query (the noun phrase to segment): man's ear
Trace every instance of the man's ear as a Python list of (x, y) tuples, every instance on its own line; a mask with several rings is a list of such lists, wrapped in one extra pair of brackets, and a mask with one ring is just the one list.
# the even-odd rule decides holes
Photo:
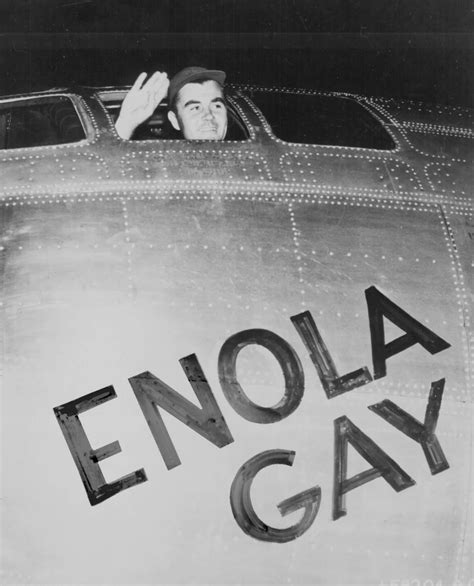
[(179, 124), (176, 114), (172, 111), (170, 109), (167, 114), (169, 120), (175, 130), (179, 131), (181, 130)]

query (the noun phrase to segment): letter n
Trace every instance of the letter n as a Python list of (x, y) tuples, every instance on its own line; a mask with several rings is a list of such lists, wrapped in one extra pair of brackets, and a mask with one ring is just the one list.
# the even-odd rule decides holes
[[(346, 493), (381, 476), (390, 484), (395, 491), (399, 492), (415, 484), (414, 480), (371, 439), (350, 421), (345, 415), (334, 420), (335, 432), (335, 452), (333, 498), (333, 519), (336, 520), (342, 516), (346, 515), (345, 498)], [(371, 464), (372, 468), (347, 479), (348, 443), (352, 444), (359, 454)]]
[(178, 393), (150, 372), (145, 372), (128, 379), (131, 385), (168, 470), (178, 466), (181, 462), (160, 414), (158, 407), (162, 408), (218, 447), (223, 447), (233, 442), (233, 438), (206, 379), (195, 354), (183, 358), (179, 361), (200, 403), (200, 408)]

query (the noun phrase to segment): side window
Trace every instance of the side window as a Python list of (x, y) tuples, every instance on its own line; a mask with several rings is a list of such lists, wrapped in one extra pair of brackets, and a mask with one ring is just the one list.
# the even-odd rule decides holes
[(240, 141), (247, 140), (249, 136), (248, 132), (243, 122), (238, 115), (232, 108), (228, 106), (228, 126), (226, 135), (225, 140)]
[[(168, 119), (167, 112), (167, 105), (163, 103), (158, 106), (150, 118), (136, 129), (131, 140), (176, 140), (182, 139), (181, 134), (173, 128)], [(228, 127), (225, 140), (242, 141), (248, 139), (248, 133), (246, 127), (232, 107), (228, 105)], [(118, 117), (123, 99), (126, 92), (101, 92), (99, 95), (106, 109), (115, 124)]]
[[(149, 119), (139, 126), (136, 129), (131, 140), (139, 140), (174, 139), (181, 137), (173, 128), (167, 117), (167, 107), (161, 103), (155, 110), (153, 114)], [(105, 107), (114, 124), (119, 115), (123, 99), (127, 92), (104, 92), (99, 95)]]
[(286, 142), (325, 145), (366, 148), (387, 150), (394, 149), (396, 145), (391, 136), (384, 127), (379, 120), (353, 99), (344, 97), (319, 95), (283, 93), (256, 90), (249, 93), (251, 98), (267, 119), (275, 136)]
[(86, 137), (83, 127), (75, 108), (70, 99), (65, 96), (58, 96), (49, 98), (39, 98), (0, 103), (0, 149), (9, 149), (72, 143), (82, 140)]

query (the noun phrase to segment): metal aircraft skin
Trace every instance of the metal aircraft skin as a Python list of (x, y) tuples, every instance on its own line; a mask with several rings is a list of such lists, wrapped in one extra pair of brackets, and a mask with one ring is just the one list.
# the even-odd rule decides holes
[[(472, 120), (470, 110), (402, 100), (284, 88), (261, 88), (243, 85), (227, 88), (233, 127), (229, 141), (192, 141), (164, 138), (163, 116), (156, 116), (148, 138), (126, 141), (117, 136), (112, 119), (126, 88), (72, 88), (0, 98), (0, 169), (3, 365), (2, 409), (3, 583), (90, 584), (422, 584), (472, 584), (472, 281), (474, 225), (472, 217)], [(323, 144), (306, 139), (320, 130), (310, 125), (323, 106), (329, 109), (319, 122), (330, 124)], [(255, 476), (250, 493), (250, 471), (260, 457), (269, 465)], [(145, 397), (154, 396), (160, 407), (146, 405)], [(255, 510), (242, 522), (249, 499)], [(335, 128), (339, 145), (327, 140)]]

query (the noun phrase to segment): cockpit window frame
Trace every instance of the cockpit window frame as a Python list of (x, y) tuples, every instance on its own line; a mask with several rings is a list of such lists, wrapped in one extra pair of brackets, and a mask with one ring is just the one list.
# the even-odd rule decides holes
[[(337, 150), (346, 149), (351, 152), (360, 151), (371, 153), (375, 153), (394, 154), (402, 150), (403, 143), (400, 141), (400, 137), (391, 130), (392, 121), (390, 121), (390, 125), (375, 112), (366, 104), (355, 96), (351, 95), (328, 92), (292, 90), (288, 89), (274, 89), (261, 87), (247, 86), (240, 89), (240, 93), (245, 101), (247, 102), (259, 119), (262, 127), (269, 139), (280, 144), (298, 149), (311, 147), (320, 149)], [(254, 100), (249, 92), (256, 92), (256, 91), (264, 93), (283, 93), (295, 95), (301, 94), (343, 99), (350, 100), (366, 110), (391, 138), (394, 144), (394, 148), (386, 149), (374, 147), (370, 147), (343, 145), (333, 145), (314, 142), (299, 142), (287, 141), (279, 137), (275, 134), (271, 125), (264, 112)]]
[[(148, 145), (156, 143), (163, 144), (197, 144), (215, 144), (216, 140), (188, 140), (180, 137), (172, 138), (161, 137), (141, 139), (125, 139), (119, 136), (115, 129), (115, 122), (106, 104), (108, 97), (111, 101), (121, 99), (123, 101), (128, 89), (113, 89), (111, 90), (100, 90), (96, 92), (97, 99), (104, 109), (112, 127), (115, 136), (121, 141), (125, 143), (131, 143), (135, 145)], [(245, 139), (241, 140), (225, 139), (219, 142), (226, 144), (231, 144), (242, 145), (255, 142), (256, 135), (252, 125), (246, 122), (244, 113), (232, 96), (225, 92), (225, 96), (226, 104), (231, 116), (235, 117), (235, 123), (238, 124), (247, 135)], [(159, 106), (165, 109), (168, 104), (164, 103)]]
[(46, 101), (50, 102), (56, 98), (67, 98), (73, 107), (77, 117), (80, 123), (85, 137), (77, 141), (61, 143), (55, 143), (39, 145), (8, 148), (0, 149), (0, 156), (10, 153), (22, 151), (35, 152), (39, 150), (43, 151), (46, 149), (66, 149), (77, 148), (91, 144), (97, 139), (98, 131), (91, 122), (93, 118), (88, 109), (87, 105), (83, 98), (77, 94), (66, 92), (60, 92), (56, 93), (49, 93), (41, 95), (36, 95), (0, 98), (0, 106), (3, 105), (26, 103), (37, 104)]

